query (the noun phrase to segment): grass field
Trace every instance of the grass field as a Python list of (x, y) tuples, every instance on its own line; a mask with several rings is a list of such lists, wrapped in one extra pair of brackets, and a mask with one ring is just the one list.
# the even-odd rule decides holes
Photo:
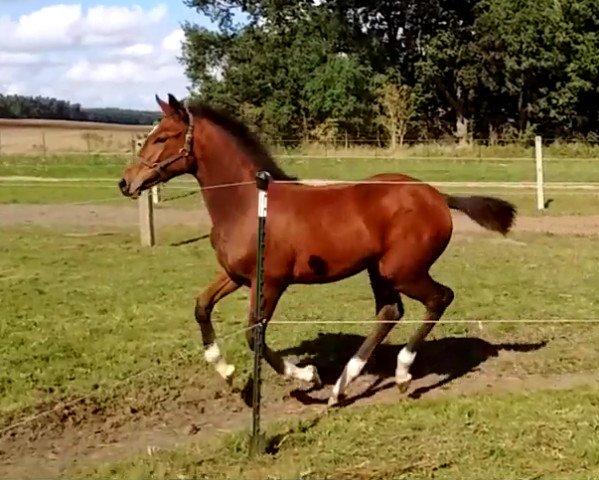
[[(218, 305), (213, 316), (225, 357), (238, 368), (232, 387), (225, 385), (205, 363), (193, 314), (194, 298), (219, 270), (208, 241), (200, 238), (208, 225), (159, 229), (156, 248), (140, 248), (136, 221), (95, 228), (92, 207), (86, 225), (67, 224), (50, 229), (4, 223), (0, 235), (0, 472), (1, 478), (117, 478), (346, 479), (411, 478), (517, 479), (526, 478), (586, 479), (599, 477), (597, 397), (599, 324), (581, 321), (596, 318), (599, 253), (594, 229), (581, 236), (517, 233), (505, 239), (495, 235), (458, 233), (432, 271), (435, 277), (455, 290), (456, 299), (421, 351), (413, 368), (415, 380), (409, 397), (401, 397), (384, 381), (393, 375), (397, 353), (422, 316), (423, 307), (406, 299), (406, 317), (377, 351), (361, 379), (349, 389), (352, 404), (322, 415), (322, 406), (343, 366), (370, 330), (367, 324), (321, 324), (341, 320), (373, 320), (373, 299), (365, 274), (330, 285), (293, 287), (284, 295), (267, 335), (268, 342), (289, 357), (316, 365), (326, 385), (322, 391), (305, 392), (302, 385), (279, 378), (264, 366), (264, 410), (270, 454), (250, 462), (246, 456), (248, 421), (247, 380), (253, 362), (244, 340), (248, 303), (247, 290), (238, 291)], [(385, 171), (404, 172), (430, 182), (531, 182), (535, 176), (532, 152), (515, 147), (469, 150), (415, 147), (395, 159), (383, 158), (371, 149), (351, 149), (354, 158), (340, 158), (349, 152), (304, 151), (279, 159), (285, 169), (303, 178), (358, 179)], [(3, 152), (0, 165), (0, 201), (7, 215), (12, 204), (34, 204), (43, 217), (46, 203), (63, 212), (71, 202), (124, 207), (135, 204), (118, 193), (116, 185), (129, 155), (10, 156)], [(591, 147), (554, 145), (546, 150), (545, 181), (599, 184), (598, 152)], [(598, 214), (599, 198), (595, 190), (565, 190), (554, 187), (545, 190), (550, 206), (543, 215)], [(523, 215), (537, 213), (534, 191), (501, 187), (442, 187), (445, 192), (493, 194), (514, 201)], [(194, 183), (180, 179), (166, 185), (159, 210), (201, 208)], [(555, 323), (515, 323), (538, 318)], [(116, 208), (109, 214), (119, 216), (125, 209)], [(476, 323), (504, 319), (509, 323)]]
[(247, 456), (247, 438), (239, 434), (229, 435), (217, 442), (193, 444), (173, 452), (163, 452), (124, 463), (101, 468), (83, 473), (84, 478), (181, 479), (201, 478), (254, 479), (430, 479), (499, 480), (529, 478), (574, 479), (590, 479), (599, 476), (597, 429), (597, 388), (589, 387), (577, 391), (539, 392), (528, 394), (479, 395), (413, 403), (403, 402), (366, 408), (362, 407), (301, 421), (278, 424), (268, 431), (275, 453), (250, 461)]
[[(110, 236), (80, 237), (67, 230), (6, 229), (0, 232), (2, 302), (0, 336), (0, 423), (6, 425), (39, 408), (91, 393), (102, 412), (120, 411), (122, 403), (150, 412), (167, 392), (182, 392), (191, 382), (208, 397), (222, 388), (214, 372), (204, 364), (192, 314), (194, 296), (216, 271), (213, 254), (206, 242), (171, 247), (196, 232), (161, 232), (163, 244), (152, 251), (138, 248), (136, 234), (125, 231)], [(597, 472), (595, 389), (486, 395), (474, 393), (466, 398), (426, 400), (412, 404), (352, 408), (323, 418), (314, 428), (289, 422), (270, 427), (272, 435), (290, 430), (275, 455), (254, 463), (244, 460), (244, 433), (163, 453), (91, 470), (82, 463), (70, 475), (110, 478), (207, 478), (217, 470), (220, 478), (264, 478), (267, 472), (279, 478), (350, 478), (401, 478), (402, 472), (412, 478), (423, 478), (434, 470), (439, 478), (477, 478), (492, 465), (492, 478), (521, 478), (549, 472)], [(584, 319), (596, 317), (599, 255), (594, 238), (519, 235), (516, 242), (502, 242), (496, 236), (456, 237), (433, 271), (437, 278), (453, 287), (457, 296), (445, 319)], [(515, 353), (487, 366), (466, 343), (432, 349), (426, 356), (439, 374), (450, 374), (447, 357), (461, 358), (496, 375), (595, 375), (599, 341), (599, 325), (575, 324), (487, 324), (482, 331), (476, 324), (439, 324), (428, 345), (453, 337), (497, 344), (547, 344), (527, 353)], [(314, 362), (324, 373), (325, 382), (332, 382), (369, 327), (365, 325), (322, 326), (310, 321), (372, 318), (373, 305), (366, 277), (362, 275), (333, 285), (292, 288), (283, 299), (277, 313), (277, 320), (306, 320), (305, 325), (271, 325), (267, 338), (273, 346)], [(219, 335), (232, 334), (245, 326), (248, 293), (240, 291), (221, 303), (214, 317)], [(252, 363), (241, 333), (222, 343), (225, 356), (238, 367), (237, 388), (241, 388)], [(392, 375), (394, 354), (416, 325), (408, 323), (397, 327), (386, 343), (392, 347), (372, 367), (371, 374)], [(266, 370), (266, 401), (284, 398), (293, 386)], [(407, 321), (417, 320), (423, 312), (419, 305), (406, 300)], [(123, 383), (123, 379), (149, 368), (153, 371)], [(565, 433), (576, 431), (575, 441)]]
[[(89, 202), (95, 200), (126, 204), (116, 188), (116, 183), (130, 157), (87, 156), (83, 157), (63, 156), (46, 158), (14, 156), (5, 156), (0, 159), (0, 177), (23, 176), (45, 177), (46, 181), (39, 181), (5, 178), (0, 184), (0, 203), (52, 203)], [(452, 158), (438, 158), (429, 160), (370, 158), (365, 157), (344, 159), (324, 158), (284, 157), (279, 160), (285, 169), (301, 178), (320, 178), (340, 180), (358, 180), (380, 172), (403, 172), (429, 182), (535, 182), (534, 162), (522, 160), (463, 160)], [(599, 211), (599, 197), (594, 190), (551, 188), (550, 183), (571, 182), (587, 184), (599, 184), (599, 160), (555, 160), (547, 160), (545, 167), (546, 197), (550, 202), (547, 214), (586, 214)], [(523, 213), (532, 214), (536, 212), (535, 188), (519, 189), (495, 187), (443, 187), (444, 191), (458, 193), (481, 193), (501, 196), (514, 202)], [(172, 204), (179, 207), (196, 206), (198, 201), (189, 198), (185, 199), (185, 194), (197, 190), (194, 179), (173, 180), (164, 189), (165, 200), (184, 196)], [(58, 182), (50, 179), (66, 179)]]

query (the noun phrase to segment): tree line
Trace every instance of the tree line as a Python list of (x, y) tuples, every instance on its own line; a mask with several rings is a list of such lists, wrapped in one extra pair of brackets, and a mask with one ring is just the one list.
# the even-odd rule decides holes
[[(378, 138), (393, 146), (405, 139), (429, 139), (452, 138), (464, 143), (476, 138), (499, 140), (529, 140), (535, 133), (552, 138), (599, 139), (599, 2), (593, 0), (320, 0), (185, 0), (186, 5), (209, 16), (220, 28), (215, 32), (189, 22), (184, 25), (185, 39), (182, 60), (191, 83), (193, 95), (243, 117), (254, 128), (272, 140), (329, 139), (344, 136), (362, 140)], [(248, 20), (236, 25), (234, 12), (243, 11)]]
[(114, 108), (82, 108), (80, 104), (48, 97), (37, 96), (5, 95), (0, 94), (0, 118), (22, 119), (27, 118), (71, 120), (123, 124), (139, 124), (148, 125), (153, 123), (159, 116), (159, 112), (153, 112)]

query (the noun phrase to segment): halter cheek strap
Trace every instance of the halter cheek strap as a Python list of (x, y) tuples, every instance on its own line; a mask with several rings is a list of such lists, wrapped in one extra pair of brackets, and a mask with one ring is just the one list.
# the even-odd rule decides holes
[(158, 173), (162, 181), (166, 181), (167, 180), (165, 168), (171, 164), (183, 158), (190, 159), (193, 157), (193, 126), (194, 119), (189, 107), (188, 98), (184, 102), (185, 109), (188, 117), (188, 125), (183, 146), (176, 155), (171, 156), (166, 159), (154, 164), (150, 164), (145, 160), (141, 160), (141, 163)]

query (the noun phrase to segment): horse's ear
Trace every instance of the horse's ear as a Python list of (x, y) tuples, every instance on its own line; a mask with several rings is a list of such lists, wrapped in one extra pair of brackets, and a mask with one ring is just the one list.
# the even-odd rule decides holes
[(183, 112), (184, 108), (180, 101), (176, 99), (176, 98), (173, 94), (169, 93), (168, 95), (169, 105), (172, 109), (173, 111), (178, 112)]
[[(167, 116), (172, 114), (174, 110), (173, 109), (169, 104), (169, 103), (164, 102), (157, 94), (155, 96), (156, 100), (162, 111)], [(170, 102), (170, 97), (169, 100)]]

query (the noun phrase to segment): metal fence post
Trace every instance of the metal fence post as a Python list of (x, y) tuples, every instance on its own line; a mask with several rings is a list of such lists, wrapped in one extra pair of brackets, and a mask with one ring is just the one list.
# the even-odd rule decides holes
[(257, 247), (256, 282), (255, 313), (256, 324), (253, 331), (254, 341), (254, 359), (252, 405), (252, 434), (250, 448), (250, 456), (263, 452), (264, 446), (260, 429), (261, 383), (261, 365), (263, 352), (265, 328), (265, 321), (263, 317), (263, 305), (264, 257), (267, 210), (268, 187), (271, 178), (269, 173), (261, 171), (256, 174), (256, 184), (258, 191), (258, 214)]

